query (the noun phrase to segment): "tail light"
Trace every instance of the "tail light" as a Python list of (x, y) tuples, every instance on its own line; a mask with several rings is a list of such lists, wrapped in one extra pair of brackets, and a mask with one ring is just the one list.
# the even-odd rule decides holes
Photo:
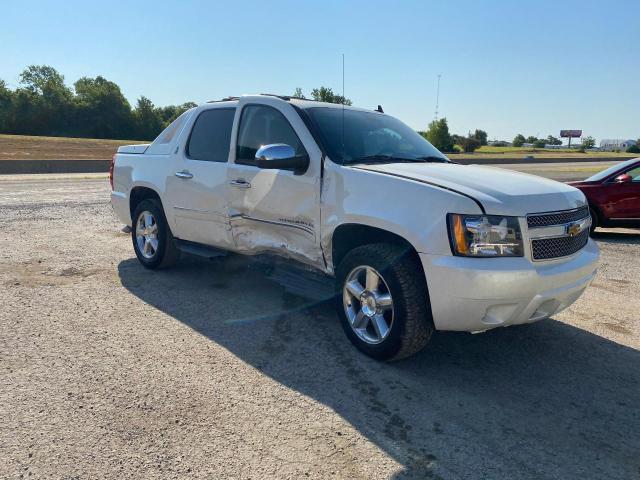
[(113, 154), (110, 164), (109, 173), (109, 180), (112, 191), (114, 188), (114, 183), (113, 178), (115, 161), (116, 157), (116, 154)]

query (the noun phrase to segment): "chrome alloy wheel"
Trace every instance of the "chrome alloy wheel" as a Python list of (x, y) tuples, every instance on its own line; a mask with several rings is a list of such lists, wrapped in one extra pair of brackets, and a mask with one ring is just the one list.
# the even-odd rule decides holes
[(158, 240), (158, 226), (156, 220), (151, 212), (147, 211), (142, 211), (138, 217), (135, 230), (136, 240), (138, 249), (144, 258), (148, 259), (152, 259), (157, 252), (159, 243)]
[(343, 289), (343, 303), (346, 316), (353, 330), (360, 339), (370, 344), (377, 344), (386, 339), (391, 330), (393, 322), (393, 303), (391, 294), (387, 284), (381, 274), (371, 267), (362, 265), (353, 269), (347, 277)]

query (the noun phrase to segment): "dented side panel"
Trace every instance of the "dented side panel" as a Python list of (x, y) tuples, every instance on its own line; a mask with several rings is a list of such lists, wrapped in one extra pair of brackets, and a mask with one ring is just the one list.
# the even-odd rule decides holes
[[(309, 168), (303, 175), (295, 175), (292, 171), (260, 169), (254, 166), (235, 163), (235, 141), (230, 154), (231, 160), (228, 172), (228, 184), (229, 216), (236, 250), (241, 253), (254, 254), (269, 252), (295, 259), (325, 271), (325, 264), (320, 245), (320, 173), (321, 151), (296, 111), (288, 103), (276, 98), (243, 97), (240, 101), (231, 138), (236, 139), (243, 105), (260, 103), (278, 109), (288, 120), (303, 144), (310, 158)], [(232, 185), (242, 179), (244, 186)]]

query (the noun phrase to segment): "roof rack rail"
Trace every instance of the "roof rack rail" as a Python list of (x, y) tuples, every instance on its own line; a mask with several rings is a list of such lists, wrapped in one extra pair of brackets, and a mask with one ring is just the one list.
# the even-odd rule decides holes
[(217, 100), (212, 100), (205, 102), (208, 103), (215, 103), (219, 102), (232, 101), (239, 100), (240, 97), (234, 96), (230, 96)]
[[(285, 101), (298, 100), (302, 100), (322, 103), (322, 101), (316, 100), (312, 98), (306, 98), (286, 95), (282, 95), (267, 93), (261, 93), (258, 95), (274, 97), (281, 99)], [(238, 100), (242, 97), (234, 96), (230, 96), (217, 100), (211, 100), (205, 103), (213, 103)]]
[(261, 93), (260, 95), (276, 97), (286, 101), (295, 100), (300, 100), (311, 101), (320, 102), (320, 101), (313, 99), (306, 98), (293, 96), (286, 95), (282, 95), (266, 93)]

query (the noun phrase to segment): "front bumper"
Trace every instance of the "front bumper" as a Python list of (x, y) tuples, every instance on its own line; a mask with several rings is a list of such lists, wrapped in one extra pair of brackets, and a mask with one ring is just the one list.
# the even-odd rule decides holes
[(581, 251), (570, 257), (546, 262), (533, 262), (526, 257), (510, 258), (472, 258), (424, 254), (420, 254), (427, 281), (435, 327), (439, 330), (482, 331), (500, 326), (528, 323), (552, 316), (574, 303), (595, 277), (599, 250), (595, 242), (591, 238)]

